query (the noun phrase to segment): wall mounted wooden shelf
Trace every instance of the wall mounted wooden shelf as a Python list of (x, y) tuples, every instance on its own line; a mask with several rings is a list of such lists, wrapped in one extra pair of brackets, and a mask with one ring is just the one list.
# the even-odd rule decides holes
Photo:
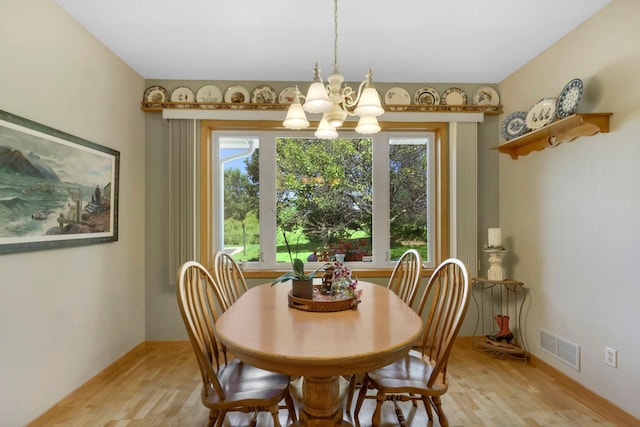
[(539, 151), (549, 147), (554, 147), (563, 142), (569, 142), (581, 136), (591, 136), (600, 132), (605, 133), (609, 133), (609, 118), (612, 113), (589, 113), (587, 114), (574, 114), (550, 124), (544, 127), (511, 140), (499, 146), (491, 148), (497, 150), (501, 153), (509, 154), (514, 159), (526, 155), (533, 151)]
[[(269, 103), (271, 104), (245, 103), (240, 104), (226, 103), (208, 103), (186, 102), (166, 102), (160, 103), (141, 101), (141, 110), (147, 112), (160, 112), (165, 109), (219, 109), (226, 110), (230, 109), (237, 110), (279, 110), (286, 111), (290, 104)], [(416, 105), (383, 105), (384, 111), (401, 112), (466, 112), (475, 113), (480, 112), (489, 115), (498, 115), (503, 113), (502, 105), (476, 105), (466, 104), (464, 105), (436, 105), (432, 106)]]

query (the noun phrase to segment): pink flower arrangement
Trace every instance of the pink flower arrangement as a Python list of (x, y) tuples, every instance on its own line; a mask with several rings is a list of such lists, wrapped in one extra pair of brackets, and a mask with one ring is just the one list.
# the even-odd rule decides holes
[(345, 291), (346, 294), (351, 297), (357, 297), (353, 304), (359, 304), (362, 293), (362, 289), (357, 289), (358, 283), (358, 279), (352, 277), (352, 272), (350, 268), (341, 262), (335, 261), (333, 264), (334, 269), (333, 276), (333, 283), (337, 283), (340, 281), (348, 282)]
[(333, 277), (335, 279), (344, 278), (351, 279), (351, 269), (340, 261), (335, 261), (333, 265), (334, 266), (334, 270)]

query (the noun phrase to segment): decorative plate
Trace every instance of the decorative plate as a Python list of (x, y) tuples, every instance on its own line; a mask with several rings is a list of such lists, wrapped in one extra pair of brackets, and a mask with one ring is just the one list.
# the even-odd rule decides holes
[[(205, 85), (200, 88), (196, 93), (196, 102), (201, 103), (219, 103), (223, 102), (222, 92), (217, 86), (213, 85)], [(207, 108), (212, 109), (217, 107), (214, 105), (201, 105), (201, 108)]]
[(558, 118), (564, 118), (574, 113), (581, 99), (583, 92), (583, 82), (579, 79), (576, 78), (567, 83), (558, 98), (556, 112)]
[(543, 98), (534, 105), (527, 114), (526, 119), (526, 124), (529, 129), (536, 130), (550, 123), (555, 119), (557, 102), (556, 98)]
[[(240, 104), (249, 102), (250, 98), (247, 89), (239, 85), (229, 87), (225, 92), (224, 97), (224, 102), (234, 104)], [(238, 105), (232, 105), (231, 108), (238, 109), (244, 108), (244, 106)]]
[[(398, 87), (394, 87), (386, 91), (384, 98), (384, 103), (390, 105), (411, 105), (411, 97), (409, 93), (404, 88)], [(401, 111), (407, 109), (402, 107), (391, 107), (390, 110), (393, 111)]]
[(475, 90), (473, 94), (473, 101), (474, 105), (493, 105), (491, 106), (499, 105), (500, 99), (498, 92), (494, 88), (486, 86), (487, 87), (481, 87)]
[(465, 105), (467, 102), (467, 96), (465, 92), (458, 88), (454, 87), (448, 89), (443, 93), (442, 98), (442, 104), (447, 105)]
[(417, 90), (414, 95), (414, 103), (417, 105), (435, 106), (440, 104), (440, 96), (437, 91), (433, 88), (429, 87), (424, 87)]
[(293, 86), (290, 86), (285, 88), (281, 90), (278, 96), (278, 103), (285, 104), (289, 104), (293, 103), (295, 95), (295, 90), (297, 89)]
[(168, 92), (165, 88), (161, 86), (155, 85), (156, 86), (151, 86), (145, 90), (144, 95), (144, 101), (150, 103), (154, 103), (150, 106), (162, 106), (162, 102), (168, 102), (169, 98)]
[(526, 119), (527, 113), (521, 111), (517, 111), (510, 114), (501, 124), (500, 130), (502, 137), (506, 140), (510, 140), (520, 136), (524, 134), (528, 131), (526, 124)]
[[(255, 88), (251, 95), (251, 102), (253, 103), (268, 104), (275, 103), (277, 98), (277, 94), (272, 87), (267, 85), (263, 85)], [(268, 108), (266, 107), (260, 107), (263, 108)]]
[[(181, 86), (173, 90), (171, 94), (171, 102), (195, 102), (195, 97), (194, 92), (190, 88), (185, 86)], [(190, 106), (178, 105), (177, 108), (190, 108)]]

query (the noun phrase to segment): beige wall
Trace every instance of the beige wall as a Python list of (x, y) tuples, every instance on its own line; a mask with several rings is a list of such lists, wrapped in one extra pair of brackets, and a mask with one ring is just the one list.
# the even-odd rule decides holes
[[(516, 278), (525, 282), (530, 291), (526, 331), (529, 347), (534, 354), (633, 415), (640, 418), (638, 398), (640, 391), (640, 342), (636, 337), (640, 319), (637, 265), (640, 254), (640, 145), (637, 140), (640, 133), (640, 51), (638, 47), (640, 32), (637, 19), (640, 15), (640, 3), (635, 0), (614, 0), (610, 5), (521, 69), (503, 81), (500, 86), (506, 114), (517, 110), (526, 111), (542, 97), (556, 97), (567, 82), (576, 76), (585, 82), (585, 93), (578, 112), (612, 112), (610, 133), (583, 138), (514, 160), (505, 155), (500, 155), (500, 222), (504, 237), (511, 240), (510, 268)], [(549, 356), (537, 346), (540, 327), (581, 345), (581, 368), (579, 372)], [(618, 349), (618, 368), (614, 369), (604, 364), (605, 345)]]
[(120, 151), (121, 155), (120, 182), (120, 241), (82, 247), (0, 255), (0, 425), (7, 427), (20, 426), (35, 418), (119, 357), (144, 340), (144, 252), (145, 196), (144, 115), (138, 108), (145, 81), (116, 57), (50, 0), (1, 0), (0, 10), (0, 109)]

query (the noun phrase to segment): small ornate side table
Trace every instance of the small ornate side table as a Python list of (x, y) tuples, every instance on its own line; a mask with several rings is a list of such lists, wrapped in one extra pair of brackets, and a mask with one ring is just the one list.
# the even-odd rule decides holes
[[(508, 279), (504, 280), (493, 280), (482, 278), (472, 278), (472, 294), (477, 310), (478, 317), (472, 340), (473, 348), (490, 353), (494, 356), (503, 359), (508, 357), (528, 362), (528, 353), (523, 338), (521, 322), (522, 309), (526, 296), (524, 283)], [(491, 339), (487, 337), (494, 332), (496, 327), (496, 317), (506, 317), (513, 334), (513, 340), (509, 343)]]

